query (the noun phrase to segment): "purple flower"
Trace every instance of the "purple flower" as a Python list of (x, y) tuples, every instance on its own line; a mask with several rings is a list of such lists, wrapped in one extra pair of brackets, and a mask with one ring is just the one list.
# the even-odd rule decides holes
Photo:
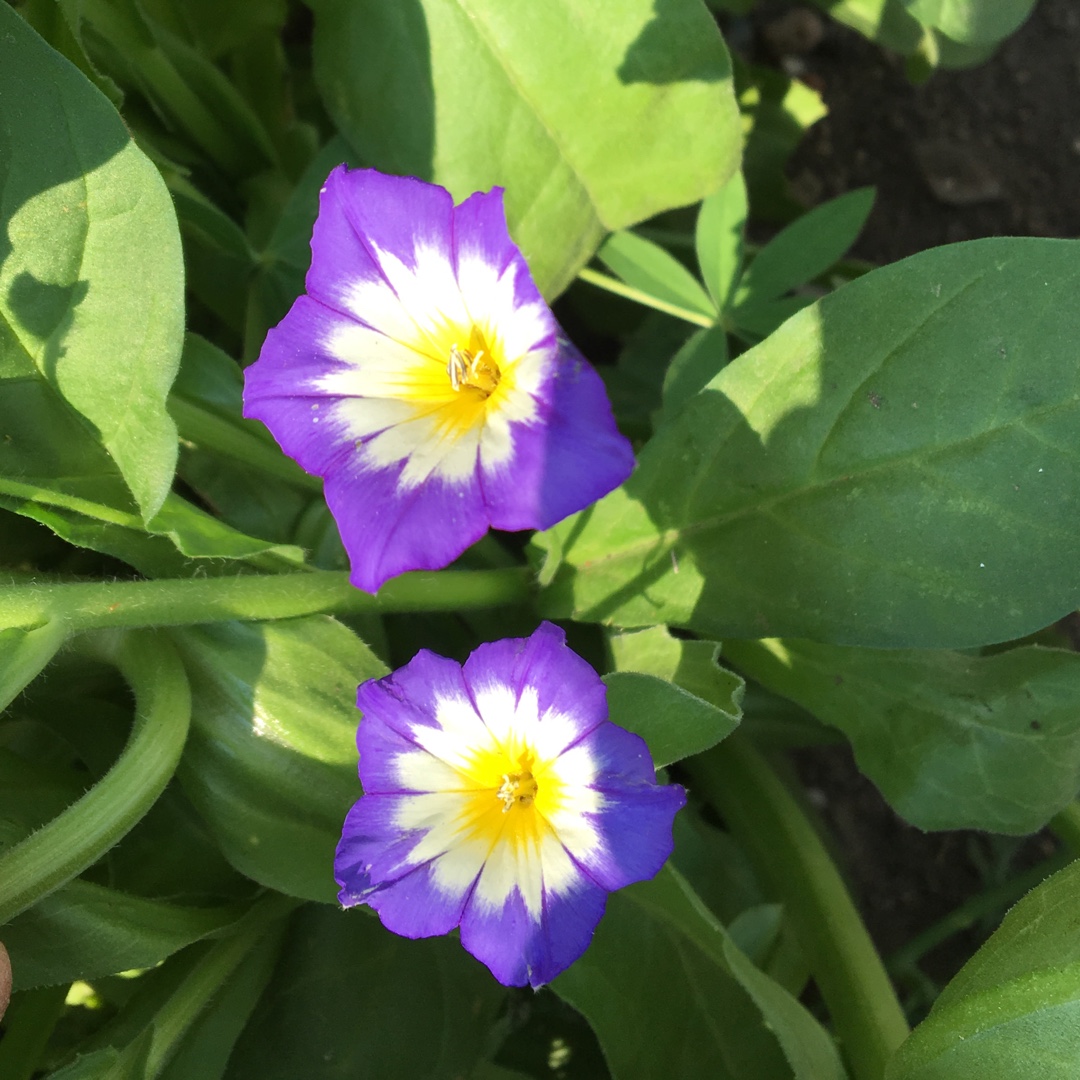
[(412, 939), (443, 934), (459, 926), (462, 944), (505, 985), (544, 985), (583, 954), (603, 913), (607, 892), (656, 875), (672, 851), (672, 822), (686, 798), (682, 787), (659, 785), (644, 741), (607, 720), (605, 687), (591, 667), (566, 646), (563, 630), (545, 622), (529, 637), (481, 645), (463, 666), (424, 650), (392, 675), (360, 685), (359, 770), (365, 793), (347, 815), (334, 864), (343, 906), (370, 905), (388, 929)]
[(339, 167), (331, 173), (321, 193), (306, 289), (282, 322), (268, 334), (258, 361), (246, 371), (244, 415), (263, 420), (287, 454), (325, 481), (325, 493), (351, 561), (353, 584), (370, 592), (399, 572), (446, 566), (491, 527), (504, 530), (543, 529), (592, 503), (624, 481), (633, 466), (632, 448), (616, 429), (600, 378), (562, 333), (507, 232), (500, 189), (474, 194), (456, 207), (446, 189), (416, 180)]

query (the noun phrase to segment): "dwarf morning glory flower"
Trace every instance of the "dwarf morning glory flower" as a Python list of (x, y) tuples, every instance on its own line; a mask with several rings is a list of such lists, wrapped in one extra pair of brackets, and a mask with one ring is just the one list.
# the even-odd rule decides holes
[(529, 637), (481, 645), (463, 666), (425, 650), (392, 675), (359, 686), (359, 774), (365, 793), (347, 815), (334, 863), (342, 905), (369, 904), (389, 930), (413, 938), (441, 935), (459, 926), (462, 944), (504, 984), (541, 986), (583, 954), (603, 913), (607, 892), (656, 875), (672, 851), (672, 823), (686, 799), (682, 787), (659, 785), (644, 741), (607, 720), (605, 687), (593, 669), (566, 646), (564, 632), (545, 622)]
[(340, 166), (331, 173), (321, 193), (305, 290), (281, 323), (268, 334), (258, 361), (245, 372), (244, 414), (264, 421), (286, 453), (309, 472), (324, 477), (326, 497), (349, 555), (354, 585), (371, 592), (400, 571), (443, 568), (492, 527), (504, 530), (542, 529), (587, 506), (623, 482), (633, 466), (632, 448), (616, 430), (603, 385), (595, 372), (566, 338), (533, 283), (523, 257), (507, 233), (500, 189), (474, 194), (456, 207), (446, 189), (417, 180)]

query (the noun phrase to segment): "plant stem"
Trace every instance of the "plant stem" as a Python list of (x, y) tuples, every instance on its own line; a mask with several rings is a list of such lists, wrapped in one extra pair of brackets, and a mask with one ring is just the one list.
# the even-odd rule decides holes
[(323, 612), (355, 613), (374, 612), (458, 611), (527, 601), (531, 594), (531, 577), (524, 567), (497, 570), (420, 572), (408, 573), (386, 584), (376, 596), (351, 587), (346, 572), (316, 570), (299, 573), (142, 581), (12, 585), (0, 591), (0, 626), (32, 628), (54, 619), (63, 622), (72, 632), (91, 629), (186, 625), (234, 619), (276, 619)]
[(129, 742), (110, 771), (75, 803), (0, 856), (0, 926), (82, 872), (124, 836), (146, 814), (173, 775), (188, 733), (191, 707), (187, 677), (173, 646), (161, 635), (146, 633), (135, 635), (111, 635), (89, 643), (94, 653), (118, 666), (133, 689), (136, 700), (136, 720)]
[(827, 1006), (842, 1047), (856, 1080), (882, 1080), (888, 1059), (910, 1032), (905, 1017), (877, 952), (834, 863), (809, 819), (768, 763), (746, 739), (735, 734), (719, 746), (687, 763), (699, 790), (716, 807), (776, 899), (781, 901)]
[(616, 279), (587, 268), (580, 270), (578, 276), (580, 280), (615, 294), (704, 328), (709, 328), (716, 324), (716, 319), (700, 313), (669, 303), (641, 290), (625, 284)]

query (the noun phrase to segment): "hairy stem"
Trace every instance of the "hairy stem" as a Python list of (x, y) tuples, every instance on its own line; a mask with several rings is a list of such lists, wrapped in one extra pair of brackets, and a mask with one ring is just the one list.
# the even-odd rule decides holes
[(247, 574), (230, 577), (141, 581), (12, 585), (0, 592), (0, 626), (32, 628), (55, 619), (74, 631), (102, 628), (186, 625), (234, 619), (278, 619), (322, 612), (350, 613), (432, 611), (457, 611), (522, 602), (532, 595), (529, 571), (517, 567), (497, 570), (421, 572), (408, 573), (386, 584), (374, 597), (351, 586), (346, 572), (320, 571), (266, 575)]

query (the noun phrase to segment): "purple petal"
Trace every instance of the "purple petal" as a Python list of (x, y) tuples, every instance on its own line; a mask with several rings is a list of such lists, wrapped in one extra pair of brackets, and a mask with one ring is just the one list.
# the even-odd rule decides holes
[(542, 722), (546, 712), (559, 712), (572, 721), (572, 734), (561, 749), (605, 721), (608, 714), (605, 686), (593, 668), (567, 646), (565, 631), (546, 620), (529, 638), (509, 639), (480, 645), (471, 655), (464, 666), (465, 680), (474, 698), (491, 685), (509, 685), (519, 697), (526, 686), (534, 688), (538, 699), (538, 712)]
[(452, 257), (452, 225), (453, 201), (446, 189), (411, 178), (386, 175), (370, 169), (350, 170), (343, 164), (332, 171), (320, 193), (319, 211), (312, 236), (312, 262), (306, 280), (307, 293), (342, 312), (352, 311), (349, 290), (359, 282), (386, 282), (385, 253), (411, 267), (415, 265), (417, 246), (422, 244), (442, 252), (448, 264)]
[(442, 569), (485, 534), (489, 523), (478, 483), (453, 484), (432, 477), (413, 488), (400, 490), (397, 482), (404, 464), (385, 469), (341, 470), (325, 477), (326, 500), (335, 519), (350, 560), (352, 584), (372, 594), (388, 579), (409, 570)]
[(466, 950), (486, 965), (498, 981), (506, 985), (539, 987), (549, 982), (582, 955), (589, 944), (605, 908), (606, 892), (582, 874), (574, 889), (560, 896), (553, 896), (545, 892), (539, 922), (530, 917), (518, 891), (514, 892), (502, 909), (486, 907), (478, 902), (474, 894), (467, 905), (461, 923), (461, 941)]
[(551, 380), (546, 384), (542, 415), (537, 423), (512, 425), (515, 453), (509, 462), (482, 472), (485, 504), (493, 527), (505, 530), (546, 529), (571, 514), (583, 509), (620, 485), (632, 472), (635, 457), (628, 441), (618, 432), (601, 378), (573, 346), (561, 338)]
[(408, 663), (387, 676), (366, 681), (357, 688), (357, 706), (365, 716), (358, 729), (358, 749), (364, 754), (366, 734), (382, 724), (409, 738), (415, 725), (436, 726), (435, 705), (441, 698), (468, 697), (460, 663), (422, 648)]

